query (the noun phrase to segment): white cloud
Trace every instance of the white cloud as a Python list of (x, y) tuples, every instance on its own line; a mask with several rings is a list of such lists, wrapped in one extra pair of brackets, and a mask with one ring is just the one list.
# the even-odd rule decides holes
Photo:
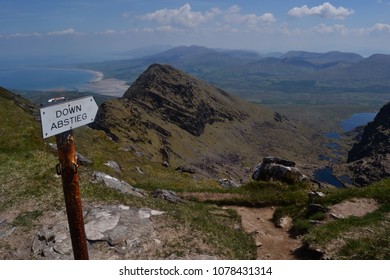
[(220, 12), (219, 9), (214, 8), (204, 13), (192, 11), (190, 4), (188, 3), (178, 9), (164, 9), (158, 10), (152, 13), (149, 13), (143, 16), (142, 19), (150, 21), (155, 21), (163, 25), (167, 26), (173, 24), (177, 24), (186, 27), (196, 27), (201, 24), (207, 22)]
[(120, 35), (128, 33), (129, 32), (124, 30), (118, 31), (114, 29), (109, 29), (101, 32), (97, 32), (94, 34), (103, 35)]
[(319, 16), (324, 18), (343, 19), (353, 14), (355, 12), (351, 9), (345, 8), (341, 6), (337, 8), (330, 3), (326, 2), (322, 4), (321, 5), (310, 8), (306, 5), (305, 5), (301, 7), (296, 7), (292, 9), (288, 12), (288, 15), (294, 17), (315, 16)]
[(213, 8), (204, 12), (196, 11), (192, 10), (190, 4), (186, 4), (178, 9), (162, 9), (142, 16), (141, 19), (153, 22), (160, 24), (159, 30), (172, 31), (179, 31), (179, 28), (193, 28), (198, 27), (202, 24), (210, 22), (218, 31), (223, 24), (225, 29), (229, 26), (229, 30), (237, 30), (237, 26), (230, 26), (233, 25), (244, 25), (253, 30), (258, 30), (265, 26), (268, 26), (276, 22), (276, 19), (272, 13), (265, 13), (261, 15), (253, 14), (244, 14), (240, 13), (241, 10), (239, 6), (235, 5), (232, 6), (226, 10), (222, 10), (218, 8)]
[[(245, 26), (248, 30), (253, 31), (264, 32), (268, 32), (272, 24), (276, 22), (276, 19), (272, 13), (264, 13), (263, 15), (251, 14), (243, 14), (240, 12), (241, 10), (237, 5), (233, 5), (227, 10), (223, 12), (223, 20), (228, 26), (233, 25), (230, 29), (237, 33), (239, 25)], [(241, 31), (246, 31), (244, 30), (240, 27)]]
[(19, 38), (34, 37), (38, 37), (42, 36), (42, 34), (35, 32), (31, 33), (16, 33), (8, 35), (9, 36), (5, 36), (3, 37), (10, 38)]
[(172, 32), (179, 31), (178, 29), (173, 27), (170, 25), (166, 25), (162, 26), (156, 27), (156, 31), (168, 32)]
[(371, 27), (369, 31), (374, 32), (386, 32), (390, 33), (390, 24), (379, 23), (375, 24), (372, 28)]
[(229, 23), (243, 24), (244, 23), (253, 28), (258, 26), (262, 24), (271, 24), (277, 21), (272, 13), (266, 13), (262, 15), (250, 14), (240, 14), (238, 10), (235, 12), (226, 14), (224, 17), (225, 21)]
[(110, 29), (109, 30), (105, 30), (105, 31), (99, 33), (99, 34), (108, 35), (114, 35), (118, 33), (116, 30)]
[(325, 24), (319, 24), (310, 30), (316, 33), (324, 34), (331, 33), (337, 33), (343, 35), (344, 35), (348, 34), (350, 30), (345, 26), (344, 25), (336, 24), (332, 26), (329, 26)]
[(60, 36), (67, 35), (78, 34), (73, 28), (69, 28), (69, 29), (57, 31), (48, 32), (46, 35), (51, 36)]
[(20, 33), (20, 32), (7, 35), (1, 35), (0, 39), (1, 38), (25, 38), (42, 37), (49, 36), (47, 37), (54, 36), (74, 35), (80, 35), (84, 33), (82, 33), (76, 32), (73, 28), (69, 28), (69, 29), (44, 33), (33, 32), (29, 33)]

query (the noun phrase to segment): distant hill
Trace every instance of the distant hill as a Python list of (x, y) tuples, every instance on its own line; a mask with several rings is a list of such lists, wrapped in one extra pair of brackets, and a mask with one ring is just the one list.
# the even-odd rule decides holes
[(363, 57), (357, 54), (353, 53), (349, 53), (334, 51), (323, 53), (310, 52), (296, 51), (291, 51), (280, 57), (283, 58), (292, 58), (299, 59), (315, 64), (322, 64), (337, 63), (342, 62), (355, 63), (360, 61), (364, 59)]
[(196, 169), (201, 174), (212, 177), (231, 176), (235, 178), (247, 178), (249, 174), (242, 174), (254, 167), (265, 155), (275, 155), (287, 158), (302, 159), (310, 154), (316, 154), (317, 145), (312, 145), (311, 135), (307, 128), (265, 108), (246, 102), (184, 72), (167, 65), (153, 64), (136, 80), (122, 98), (105, 102), (100, 108), (93, 128), (101, 129), (117, 141), (123, 143), (154, 161), (164, 162), (176, 168), (183, 165)]
[(125, 80), (130, 83), (134, 82), (141, 73), (146, 70), (148, 66), (155, 63), (172, 65), (176, 68), (186, 72), (232, 93), (252, 100), (263, 99), (259, 94), (263, 92), (269, 94), (275, 93), (310, 94), (335, 94), (343, 92), (362, 93), (390, 93), (390, 60), (388, 55), (375, 55), (368, 58), (364, 58), (358, 54), (334, 51), (323, 53), (292, 51), (282, 55), (278, 54), (262, 55), (252, 51), (236, 50), (212, 49), (200, 46), (180, 46), (149, 56), (133, 59), (81, 65), (80, 67), (102, 71), (106, 77), (113, 77)]
[(84, 64), (80, 67), (95, 69), (104, 72), (105, 77), (112, 77), (132, 82), (150, 65), (155, 63), (172, 65), (177, 68), (193, 74), (202, 76), (203, 74), (217, 71), (231, 67), (235, 67), (238, 65), (243, 65), (249, 62), (261, 58), (253, 54), (253, 52), (239, 51), (219, 51), (200, 46), (193, 45), (191, 46), (180, 46), (152, 55), (142, 57), (142, 58), (124, 60), (101, 62), (103, 63)]
[(341, 71), (345, 75), (340, 78), (347, 79), (347, 78), (360, 79), (366, 81), (378, 82), (382, 82), (383, 80), (387, 80), (387, 84), (389, 84), (390, 70), (390, 55), (376, 54), (378, 55), (373, 55), (350, 66), (346, 68)]

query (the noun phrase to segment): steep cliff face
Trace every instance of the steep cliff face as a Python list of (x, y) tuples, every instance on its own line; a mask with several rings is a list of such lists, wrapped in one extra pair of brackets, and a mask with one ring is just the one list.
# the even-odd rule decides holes
[(348, 155), (348, 161), (350, 164), (350, 168), (354, 174), (353, 180), (356, 185), (363, 186), (371, 182), (390, 177), (390, 103), (387, 103), (379, 112), (373, 121), (368, 124), (364, 129), (361, 139), (358, 143), (354, 144)]
[(184, 166), (201, 174), (214, 177), (250, 178), (251, 168), (258, 163), (263, 156), (272, 155), (297, 160), (307, 158), (316, 153), (312, 138), (308, 139), (305, 128), (283, 116), (261, 106), (246, 102), (168, 65), (153, 64), (136, 80), (122, 98), (105, 102), (100, 108), (93, 127), (104, 130), (113, 139), (146, 158), (153, 161), (160, 161), (167, 165), (175, 168)]

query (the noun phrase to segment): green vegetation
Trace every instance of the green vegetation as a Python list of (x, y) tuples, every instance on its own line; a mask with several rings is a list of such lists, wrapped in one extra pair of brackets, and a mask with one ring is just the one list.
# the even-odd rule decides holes
[(390, 242), (389, 228), (386, 229), (378, 229), (378, 232), (369, 237), (365, 237), (358, 239), (352, 239), (348, 240), (345, 246), (339, 251), (338, 256), (341, 259), (354, 260), (352, 259), (367, 260), (390, 260), (390, 250), (389, 246)]
[(375, 199), (380, 205), (377, 210), (362, 217), (352, 217), (336, 220), (319, 227), (312, 227), (304, 238), (305, 243), (323, 248), (333, 240), (342, 240), (345, 244), (337, 254), (337, 258), (348, 259), (389, 259), (390, 255), (389, 253), (388, 238), (390, 230), (390, 180), (384, 180), (364, 188), (354, 189), (349, 189), (341, 191), (332, 191), (328, 192), (326, 197), (318, 199), (317, 202), (322, 204), (328, 206), (347, 200), (361, 198), (368, 198)]
[(287, 185), (269, 182), (253, 182), (245, 185), (239, 189), (224, 191), (224, 193), (240, 194), (234, 198), (226, 199), (222, 198), (217, 201), (213, 200), (208, 202), (224, 205), (240, 205), (253, 207), (272, 206), (276, 207), (273, 220), (276, 224), (283, 216), (290, 216), (293, 220), (293, 225), (290, 231), (291, 236), (301, 236), (305, 247), (320, 249), (324, 252), (328, 252), (328, 245), (337, 242), (341, 244), (332, 249), (331, 256), (337, 259), (389, 259), (390, 253), (388, 246), (390, 227), (390, 178), (364, 188), (333, 189), (323, 190), (325, 197), (316, 197), (313, 203), (328, 207), (346, 201), (352, 201), (360, 199), (374, 199), (379, 205), (378, 209), (361, 217), (352, 216), (344, 219), (330, 219), (328, 213), (321, 211), (309, 211), (309, 202), (307, 194), (310, 190), (309, 186), (304, 184), (296, 185)]
[(42, 216), (43, 212), (38, 210), (35, 210), (35, 211), (28, 212), (30, 211), (24, 212), (22, 213), (15, 218), (12, 224), (17, 227), (20, 226), (24, 227), (28, 227), (32, 225), (32, 223), (40, 217)]
[[(240, 218), (234, 211), (220, 210), (217, 206), (194, 202), (177, 205), (151, 197), (139, 199), (90, 182), (92, 171), (96, 169), (132, 183), (139, 182), (137, 186), (144, 187), (149, 192), (157, 188), (165, 188), (178, 190), (187, 188), (203, 190), (212, 189), (216, 184), (208, 180), (189, 180), (188, 175), (179, 173), (172, 170), (168, 172), (159, 165), (140, 160), (131, 153), (123, 152), (118, 144), (110, 141), (104, 133), (84, 127), (75, 131), (76, 149), (93, 160), (93, 166), (80, 166), (79, 171), (81, 192), (83, 204), (95, 205), (108, 204), (122, 204), (134, 207), (148, 207), (166, 212), (164, 228), (182, 233), (181, 238), (170, 244), (160, 257), (166, 257), (174, 253), (178, 255), (185, 254), (189, 248), (194, 248), (192, 253), (202, 254), (206, 253), (229, 259), (254, 259), (256, 255), (256, 248), (251, 236), (240, 229)], [(58, 161), (55, 152), (45, 144), (55, 141), (53, 137), (48, 139), (46, 143), (41, 139), (39, 124), (30, 114), (14, 104), (15, 100), (9, 99), (6, 91), (0, 90), (0, 116), (3, 121), (0, 127), (0, 217), (6, 217), (6, 221), (16, 229), (8, 239), (0, 239), (0, 258), (9, 258), (11, 252), (19, 250), (24, 246), (26, 251), (30, 252), (31, 241), (47, 218), (47, 214), (65, 209), (64, 205), (61, 180), (55, 173), (55, 166)], [(103, 164), (108, 160), (116, 159), (123, 169), (122, 175), (117, 174)], [(135, 169), (136, 165), (151, 176), (142, 176)], [(207, 249), (198, 248), (199, 241), (207, 245)]]
[[(281, 217), (289, 216), (294, 220), (291, 235), (301, 235), (304, 244), (311, 248), (319, 248), (324, 251), (328, 250), (328, 245), (337, 241), (339, 244), (331, 256), (338, 259), (389, 259), (390, 205), (390, 180), (384, 180), (365, 188), (335, 189), (323, 190), (326, 196), (316, 198), (314, 202), (329, 207), (346, 200), (363, 198), (374, 199), (379, 205), (378, 209), (362, 217), (351, 217), (343, 219), (329, 219), (326, 212), (318, 211), (309, 211), (307, 194), (310, 190), (310, 186), (305, 184), (289, 185), (272, 182), (251, 182), (237, 189), (222, 189), (215, 181), (197, 178), (189, 174), (180, 173), (171, 168), (166, 168), (144, 157), (139, 157), (132, 151), (123, 150), (126, 143), (112, 141), (102, 132), (85, 127), (75, 130), (77, 151), (94, 161), (92, 166), (80, 166), (79, 171), (82, 202), (90, 205), (113, 204), (122, 204), (134, 207), (147, 207), (167, 212), (164, 222), (167, 229), (180, 233), (178, 237), (159, 257), (165, 257), (175, 253), (180, 256), (188, 252), (188, 247), (193, 248), (191, 252), (201, 254), (205, 252), (198, 246), (200, 242), (208, 245), (206, 252), (227, 259), (256, 259), (256, 248), (252, 236), (244, 232), (240, 227), (240, 218), (235, 211), (223, 209), (217, 205), (238, 205), (252, 207), (274, 206), (276, 210), (274, 216), (275, 224)], [(64, 209), (61, 181), (55, 174), (56, 153), (46, 144), (55, 140), (51, 137), (45, 142), (41, 140), (39, 124), (31, 114), (15, 104), (15, 99), (10, 98), (6, 91), (0, 90), (0, 117), (3, 121), (0, 126), (0, 217), (6, 216), (10, 224), (16, 228), (11, 242), (0, 240), (0, 257), (7, 256), (6, 252), (18, 250), (21, 240), (31, 240), (39, 227), (43, 224), (48, 212), (54, 212)], [(145, 190), (149, 193), (158, 188), (173, 190), (180, 193), (196, 193), (205, 192), (221, 195), (218, 200), (211, 200), (207, 203), (192, 200), (182, 204), (173, 204), (150, 196), (142, 199), (133, 197), (90, 182), (93, 170), (102, 171)], [(109, 160), (115, 160), (121, 167), (122, 173), (117, 173), (104, 164)], [(145, 172), (142, 175), (135, 167)], [(313, 220), (321, 223), (312, 223)]]
[[(256, 248), (251, 236), (236, 228), (240, 223), (240, 218), (235, 211), (229, 210), (222, 210), (217, 206), (194, 202), (189, 202), (182, 204), (173, 204), (162, 200), (156, 199), (150, 197), (141, 199), (128, 195), (122, 194), (114, 190), (106, 188), (96, 184), (86, 183), (81, 186), (82, 197), (90, 202), (113, 204), (119, 204), (130, 205), (134, 207), (148, 207), (167, 212), (168, 217), (165, 218), (168, 228), (174, 229), (180, 232), (189, 232), (185, 240), (177, 240), (177, 244), (170, 244), (169, 252), (165, 252), (166, 257), (174, 252), (179, 255), (188, 249), (188, 244), (196, 243), (198, 238), (213, 248), (213, 253), (224, 258), (231, 259), (254, 259), (256, 255)], [(168, 189), (179, 189), (180, 187), (174, 185), (170, 188), (167, 184)], [(194, 252), (202, 255), (202, 251)], [(195, 244), (194, 249), (198, 248)]]

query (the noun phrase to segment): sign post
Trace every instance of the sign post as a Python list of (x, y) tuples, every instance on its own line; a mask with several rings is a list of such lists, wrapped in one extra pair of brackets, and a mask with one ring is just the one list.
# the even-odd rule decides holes
[(45, 138), (56, 135), (59, 163), (57, 170), (62, 179), (63, 189), (71, 239), (74, 257), (77, 260), (89, 260), (83, 217), (80, 191), (78, 179), (76, 154), (72, 129), (89, 123), (93, 122), (97, 112), (98, 107), (93, 97), (86, 97), (84, 98), (76, 99), (68, 102), (64, 102), (46, 107), (40, 109), (43, 137)]

